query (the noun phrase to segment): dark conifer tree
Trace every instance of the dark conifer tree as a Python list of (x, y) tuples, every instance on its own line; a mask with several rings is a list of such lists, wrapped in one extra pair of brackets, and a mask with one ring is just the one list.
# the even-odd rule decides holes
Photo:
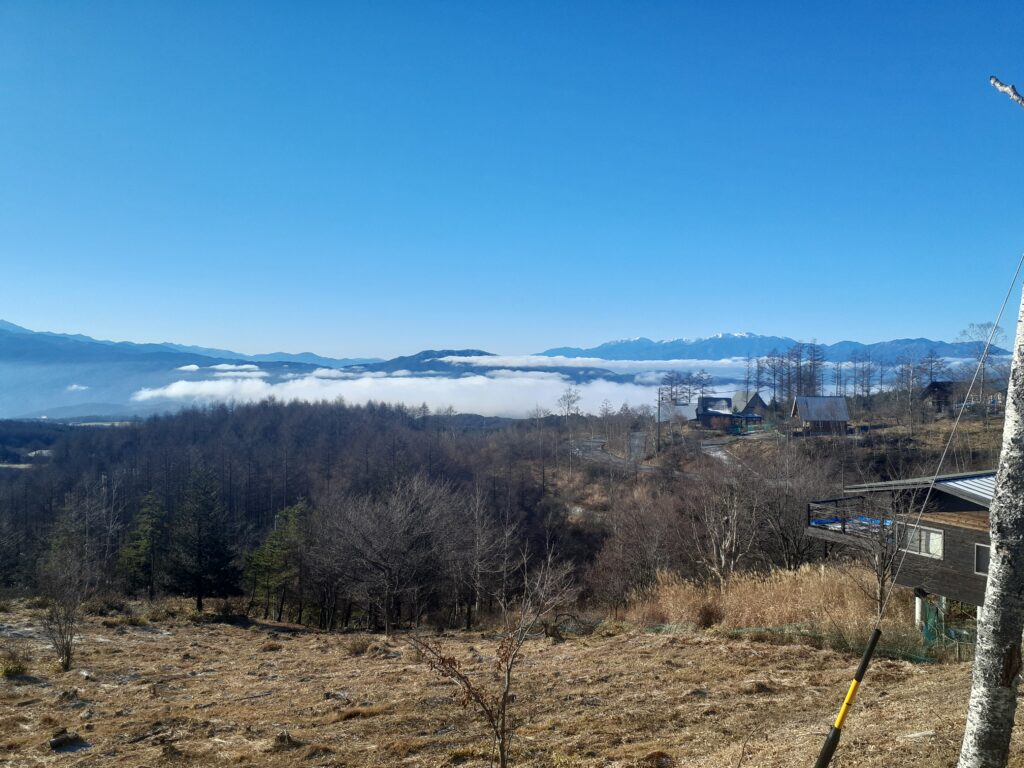
[(202, 612), (204, 598), (238, 594), (238, 570), (235, 563), (234, 528), (219, 501), (215, 476), (203, 466), (192, 473), (182, 502), (173, 519), (169, 574), (171, 589), (195, 598), (197, 612)]

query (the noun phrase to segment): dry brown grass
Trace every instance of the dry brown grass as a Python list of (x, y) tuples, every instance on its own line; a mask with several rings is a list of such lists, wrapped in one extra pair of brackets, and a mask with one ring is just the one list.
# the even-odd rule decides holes
[[(635, 620), (647, 624), (691, 625), (703, 629), (714, 627), (724, 630), (763, 630), (794, 637), (802, 635), (834, 648), (849, 649), (862, 645), (873, 629), (876, 615), (871, 574), (864, 568), (816, 565), (793, 571), (774, 571), (768, 574), (742, 574), (735, 577), (721, 590), (717, 585), (696, 584), (667, 573), (660, 574), (657, 586), (650, 594), (637, 601), (630, 616)], [(901, 652), (924, 655), (918, 634), (911, 626), (912, 593), (898, 587), (892, 598), (882, 627), (885, 647)]]
[(358, 718), (369, 718), (383, 714), (389, 709), (385, 706), (353, 706), (339, 709), (332, 712), (325, 718), (325, 722), (332, 724)]
[(33, 655), (28, 651), (28, 644), (21, 639), (0, 637), (0, 677), (9, 678), (28, 674)]
[[(73, 764), (109, 768), (132, 765), (388, 768), (431, 768), (455, 765), (476, 768), (487, 766), (490, 741), (474, 714), (458, 706), (454, 688), (414, 660), (396, 635), (383, 655), (350, 656), (344, 636), (271, 625), (195, 624), (185, 617), (142, 627), (107, 627), (91, 616), (83, 625), (77, 668), (68, 673), (34, 670), (36, 677), (0, 680), (0, 764), (18, 766)], [(529, 768), (633, 768), (673, 760), (676, 767), (709, 768), (737, 764), (746, 740), (744, 766), (810, 766), (856, 665), (857, 656), (804, 646), (774, 645), (694, 630), (658, 635), (618, 623), (554, 646), (540, 639), (529, 641), (517, 681), (515, 711), (524, 720), (513, 746), (513, 765)], [(847, 725), (840, 756), (846, 768), (945, 765), (955, 763), (971, 679), (967, 664), (925, 665), (882, 659), (872, 665)], [(497, 639), (477, 633), (457, 633), (441, 640), (472, 675), (489, 675)], [(80, 733), (90, 746), (73, 754), (54, 755), (44, 746), (54, 730), (63, 727)], [(34, 613), (18, 609), (5, 616), (0, 632), (34, 635)], [(46, 653), (44, 640), (28, 639), (33, 653)], [(283, 647), (272, 654), (260, 650), (270, 638)], [(1015, 766), (1024, 758), (1023, 744), (1014, 746)], [(904, 735), (928, 731), (935, 736), (907, 739)]]
[(350, 656), (358, 657), (364, 655), (370, 648), (374, 641), (369, 636), (361, 635), (347, 638), (344, 642), (344, 646)]

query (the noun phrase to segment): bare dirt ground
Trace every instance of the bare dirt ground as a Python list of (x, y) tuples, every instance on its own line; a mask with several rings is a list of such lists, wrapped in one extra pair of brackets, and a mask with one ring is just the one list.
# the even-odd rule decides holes
[[(454, 686), (431, 673), (401, 640), (315, 632), (284, 625), (195, 624), (183, 618), (129, 627), (90, 617), (82, 631), (79, 656), (72, 672), (58, 673), (27, 609), (0, 614), (0, 639), (17, 636), (34, 657), (28, 676), (0, 680), (0, 765), (163, 766), (487, 766), (489, 739), (476, 714), (457, 706)], [(710, 633), (653, 634), (629, 629), (603, 637), (600, 632), (557, 644), (541, 639), (530, 641), (520, 671), (515, 710), (524, 719), (513, 747), (514, 766), (809, 766), (814, 758), (858, 659), (830, 651), (729, 639)], [(956, 761), (970, 677), (968, 664), (924, 665), (881, 659), (872, 666), (845, 731), (836, 766), (952, 766)], [(457, 633), (439, 639), (474, 674), (487, 679), (495, 640), (479, 633)], [(47, 742), (60, 727), (79, 733), (87, 744), (66, 752), (53, 752)], [(1024, 766), (1024, 743), (1016, 744), (1013, 765)]]

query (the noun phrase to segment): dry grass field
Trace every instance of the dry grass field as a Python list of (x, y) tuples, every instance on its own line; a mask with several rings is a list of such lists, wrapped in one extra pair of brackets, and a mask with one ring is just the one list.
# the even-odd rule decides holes
[[(17, 606), (0, 616), (0, 635), (17, 641), (33, 656), (27, 675), (0, 680), (0, 764), (14, 766), (57, 765), (108, 766), (410, 766), (487, 765), (488, 737), (473, 713), (457, 706), (453, 685), (434, 676), (400, 638), (320, 633), (286, 625), (194, 623), (183, 615), (138, 626), (90, 616), (82, 631), (80, 654), (71, 672), (57, 673), (30, 610)], [(660, 634), (613, 626), (557, 644), (541, 639), (528, 642), (514, 705), (523, 722), (513, 748), (515, 766), (810, 766), (856, 664), (855, 656), (803, 646), (774, 645), (697, 631)], [(882, 659), (873, 666), (846, 729), (837, 766), (950, 766), (955, 763), (969, 683), (969, 664), (920, 664)], [(479, 633), (457, 633), (439, 639), (475, 674), (486, 680), (495, 640)], [(86, 742), (76, 750), (53, 752), (47, 742), (61, 727), (79, 734)], [(1014, 765), (1024, 765), (1024, 749), (1017, 747)]]

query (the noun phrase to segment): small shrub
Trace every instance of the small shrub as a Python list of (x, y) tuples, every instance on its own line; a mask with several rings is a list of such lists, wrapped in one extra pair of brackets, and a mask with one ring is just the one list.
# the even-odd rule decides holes
[(626, 622), (613, 620), (604, 620), (596, 627), (595, 632), (599, 637), (613, 637), (621, 635), (629, 631), (630, 627)]
[(159, 605), (152, 605), (147, 612), (147, 617), (149, 622), (161, 622), (178, 618), (180, 612), (178, 607), (172, 603), (164, 603)]
[(280, 732), (274, 739), (271, 746), (270, 751), (276, 752), (292, 750), (305, 745), (304, 743), (291, 736), (289, 732), (286, 730)]
[(11, 601), (7, 600), (0, 600), (0, 613), (7, 613), (13, 610), (13, 606)]
[(643, 625), (649, 627), (666, 625), (670, 623), (670, 617), (667, 611), (657, 604), (653, 602), (644, 605), (638, 621)]
[(132, 612), (131, 606), (124, 600), (119, 597), (110, 595), (100, 596), (86, 601), (83, 605), (83, 612), (88, 615), (105, 617), (123, 614), (128, 614)]
[(363, 654), (373, 658), (396, 658), (400, 656), (400, 653), (396, 652), (394, 648), (385, 641), (379, 642), (370, 642)]
[(230, 622), (234, 620), (238, 617), (243, 617), (247, 615), (244, 604), (241, 600), (232, 598), (223, 598), (215, 603), (215, 612), (221, 621)]
[(373, 644), (369, 638), (360, 636), (350, 638), (345, 641), (343, 645), (350, 656), (361, 656), (367, 653), (367, 652)]
[(9, 640), (0, 645), (0, 676), (8, 678), (27, 674), (31, 660), (30, 656), (20, 641)]
[(724, 612), (721, 606), (717, 602), (709, 601), (701, 604), (697, 609), (695, 618), (695, 622), (697, 626), (703, 629), (707, 629), (721, 623), (724, 618)]

